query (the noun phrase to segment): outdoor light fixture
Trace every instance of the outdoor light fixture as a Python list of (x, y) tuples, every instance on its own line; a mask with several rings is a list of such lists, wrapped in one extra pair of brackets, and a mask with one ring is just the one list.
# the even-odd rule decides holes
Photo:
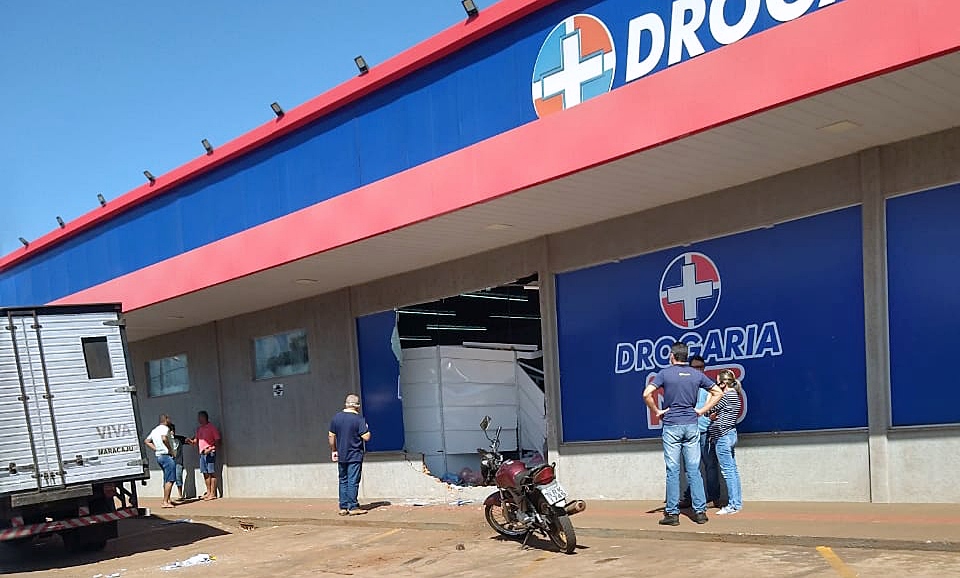
[(270, 106), (273, 111), (277, 117), (278, 118), (279, 118), (283, 117), (285, 113), (281, 106), (277, 102), (273, 102)]
[(459, 325), (437, 324), (426, 324), (426, 330), (443, 331), (486, 331), (486, 327), (477, 326)]
[(143, 173), (150, 183), (153, 184), (155, 183), (156, 179), (149, 170), (144, 170)]
[(455, 316), (456, 313), (452, 311), (438, 311), (418, 309), (398, 309), (396, 313), (403, 314), (423, 315), (442, 316)]
[(65, 223), (63, 219), (59, 216), (58, 217), (57, 215), (56, 220), (58, 224), (61, 229), (65, 228)]
[(468, 17), (472, 18), (479, 14), (479, 10), (474, 0), (462, 0), (461, 3), (464, 9), (467, 13)]
[(23, 244), (24, 247), (28, 247), (29, 246), (29, 242), (23, 237), (19, 237), (19, 241)]
[(208, 139), (202, 139), (201, 143), (205, 150), (208, 155), (213, 153), (214, 149), (210, 143)]
[(354, 58), (354, 61), (359, 70), (360, 74), (365, 74), (369, 71), (369, 67), (365, 60), (362, 56), (358, 56)]
[(105, 207), (107, 203), (105, 198), (104, 197), (101, 193), (97, 193), (97, 197), (99, 204), (103, 207)]
[(529, 300), (526, 296), (519, 296), (504, 294), (480, 292), (473, 293), (466, 293), (459, 295), (462, 297), (487, 299), (508, 301), (525, 302)]

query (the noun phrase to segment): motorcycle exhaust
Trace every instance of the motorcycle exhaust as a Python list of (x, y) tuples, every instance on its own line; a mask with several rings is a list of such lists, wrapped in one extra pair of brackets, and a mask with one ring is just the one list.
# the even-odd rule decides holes
[(585, 501), (581, 500), (577, 500), (567, 504), (564, 508), (567, 514), (571, 516), (581, 512), (586, 509), (586, 505)]

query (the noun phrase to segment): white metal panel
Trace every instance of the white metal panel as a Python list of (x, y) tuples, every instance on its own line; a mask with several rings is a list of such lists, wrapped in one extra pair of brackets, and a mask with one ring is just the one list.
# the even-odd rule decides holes
[[(47, 364), (49, 381), (67, 483), (72, 483), (135, 476), (142, 473), (142, 448), (138, 433), (121, 333), (116, 313), (86, 313), (65, 315), (40, 315), (41, 337)], [(82, 338), (106, 338), (113, 377), (89, 380), (82, 343)]]
[[(0, 493), (5, 493), (38, 489), (38, 480), (34, 475), (41, 468), (35, 457), (35, 452), (32, 446), (33, 437), (26, 417), (28, 413), (22, 398), (27, 392), (23, 389), (13, 338), (14, 332), (7, 328), (9, 320), (5, 318), (0, 321), (4, 328), (0, 333)], [(9, 464), (14, 464), (17, 468), (11, 473)], [(21, 324), (13, 325), (18, 332)], [(28, 395), (33, 396), (32, 384)]]
[(546, 456), (546, 431), (545, 398), (544, 393), (521, 367), (516, 366), (516, 372), (519, 391), (519, 420), (521, 449), (534, 450)]
[[(17, 463), (18, 475), (0, 474), (0, 492), (31, 490), (45, 488), (110, 479), (137, 477), (143, 473), (142, 454), (121, 331), (116, 313), (44, 313), (35, 318), (32, 313), (14, 315), (12, 324), (17, 330), (0, 332), (0, 463), (6, 466), (11, 462)], [(84, 337), (105, 339), (111, 376), (100, 379), (89, 379), (83, 344)], [(26, 413), (21, 400), (21, 376), (28, 397)], [(35, 460), (32, 454), (36, 455), (39, 478), (25, 468)]]

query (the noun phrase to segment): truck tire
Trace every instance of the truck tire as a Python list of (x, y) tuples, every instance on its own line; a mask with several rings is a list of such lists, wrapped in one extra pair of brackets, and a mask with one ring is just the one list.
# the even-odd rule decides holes
[(65, 549), (68, 553), (75, 554), (90, 552), (97, 552), (102, 551), (105, 547), (109, 537), (116, 535), (115, 527), (118, 522), (109, 522), (111, 523), (100, 525), (90, 526), (62, 532), (61, 536)]

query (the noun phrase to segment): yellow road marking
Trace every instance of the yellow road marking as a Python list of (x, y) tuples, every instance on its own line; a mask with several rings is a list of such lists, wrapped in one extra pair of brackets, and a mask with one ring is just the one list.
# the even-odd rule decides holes
[(403, 530), (400, 528), (395, 528), (385, 532), (372, 536), (360, 541), (361, 544), (366, 544), (385, 537), (401, 532)]
[(822, 546), (818, 546), (816, 549), (820, 554), (834, 569), (842, 578), (857, 578), (857, 573), (844, 563), (833, 551), (830, 547)]

